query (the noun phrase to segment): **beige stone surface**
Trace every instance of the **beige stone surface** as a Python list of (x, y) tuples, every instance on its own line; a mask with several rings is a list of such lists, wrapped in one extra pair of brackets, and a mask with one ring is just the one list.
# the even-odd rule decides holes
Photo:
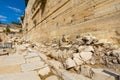
[(14, 65), (17, 65), (25, 63), (25, 60), (23, 55), (11, 55), (7, 56), (0, 56), (0, 66)]
[(8, 66), (0, 66), (0, 75), (3, 74), (4, 74), (17, 73), (21, 71), (21, 69), (20, 65), (12, 65)]
[(38, 69), (45, 67), (45, 63), (42, 61), (36, 61), (38, 62), (26, 63), (21, 65), (21, 68), (23, 72), (28, 71), (30, 71)]
[(41, 80), (39, 77), (36, 72), (24, 72), (26, 73), (22, 73), (10, 74), (0, 75), (0, 80)]

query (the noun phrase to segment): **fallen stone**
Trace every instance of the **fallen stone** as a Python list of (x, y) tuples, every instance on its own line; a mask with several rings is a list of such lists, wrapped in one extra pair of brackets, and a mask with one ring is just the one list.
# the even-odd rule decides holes
[(52, 66), (53, 66), (57, 69), (63, 69), (63, 66), (61, 62), (54, 60), (49, 60), (49, 62), (51, 65)]
[(83, 64), (83, 62), (80, 58), (76, 58), (76, 57), (72, 59), (75, 61), (76, 65), (78, 65), (78, 66)]
[(80, 52), (80, 55), (84, 61), (87, 61), (91, 59), (92, 58), (92, 54), (94, 53), (91, 52)]
[(88, 65), (85, 65), (81, 66), (81, 74), (87, 77), (91, 78), (92, 76), (92, 72), (91, 67), (87, 66)]
[(67, 58), (66, 62), (65, 60), (66, 66), (67, 70), (68, 69), (76, 66), (75, 62), (73, 62), (75, 61), (70, 58)]
[(53, 75), (48, 77), (44, 80), (59, 80), (57, 76)]
[(0, 80), (41, 80), (39, 76), (38, 76), (36, 72), (30, 71), (32, 72), (24, 72), (20, 73), (10, 74), (0, 75)]
[(49, 66), (45, 67), (39, 70), (39, 72), (38, 72), (40, 76), (44, 76), (49, 74), (51, 71), (49, 67), (47, 67)]

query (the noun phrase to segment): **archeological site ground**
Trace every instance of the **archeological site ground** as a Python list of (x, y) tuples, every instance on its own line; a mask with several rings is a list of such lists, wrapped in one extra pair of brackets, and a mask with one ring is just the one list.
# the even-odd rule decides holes
[(12, 48), (1, 48), (0, 51), (0, 80), (120, 80), (120, 75), (119, 77), (120, 71), (120, 50), (118, 45), (113, 44), (105, 39), (100, 39), (99, 41), (96, 37), (92, 36), (76, 36), (76, 39), (72, 41), (68, 40), (66, 36), (63, 36), (59, 41), (55, 40), (51, 41), (52, 42), (39, 43), (39, 45), (23, 39), (22, 38), (18, 38), (16, 37), (9, 40), (13, 44)]

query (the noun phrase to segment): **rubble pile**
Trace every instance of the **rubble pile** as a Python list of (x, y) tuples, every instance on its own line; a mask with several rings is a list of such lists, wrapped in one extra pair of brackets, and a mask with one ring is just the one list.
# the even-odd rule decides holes
[[(120, 50), (118, 46), (111, 43), (104, 39), (99, 40), (96, 38), (92, 36), (78, 37), (75, 40), (71, 41), (70, 41), (64, 36), (61, 40), (57, 41), (48, 42), (42, 43), (35, 43), (33, 44), (32, 42), (16, 38), (11, 40), (14, 44), (13, 47), (14, 50), (11, 55), (11, 53), (5, 56), (0, 56), (0, 80), (19, 80), (22, 76), (22, 80), (119, 80), (120, 78), (119, 74), (120, 70)], [(113, 69), (112, 71), (109, 69)]]

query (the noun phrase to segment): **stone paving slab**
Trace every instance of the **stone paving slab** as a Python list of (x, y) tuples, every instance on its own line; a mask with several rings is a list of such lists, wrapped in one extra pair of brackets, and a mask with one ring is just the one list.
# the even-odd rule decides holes
[(21, 71), (21, 69), (20, 65), (12, 65), (8, 66), (0, 66), (0, 74), (4, 74), (17, 73)]
[(10, 55), (8, 56), (0, 56), (0, 66), (4, 66), (13, 65), (17, 65), (25, 63), (25, 60), (23, 55)]
[(38, 62), (26, 63), (21, 65), (22, 72), (23, 71), (30, 71), (38, 69), (45, 67), (45, 63), (41, 61), (36, 61)]
[(0, 75), (0, 80), (41, 80), (39, 76), (38, 77), (37, 73), (32, 71), (33, 72), (26, 72), (22, 73), (10, 74)]

